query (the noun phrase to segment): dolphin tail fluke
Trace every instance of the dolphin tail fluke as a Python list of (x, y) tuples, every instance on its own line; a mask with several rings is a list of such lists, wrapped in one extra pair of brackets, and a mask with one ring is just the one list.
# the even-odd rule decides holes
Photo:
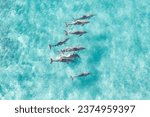
[(54, 59), (50, 58), (50, 62), (52, 65), (53, 60)]
[(65, 29), (65, 35), (68, 35), (68, 33)]

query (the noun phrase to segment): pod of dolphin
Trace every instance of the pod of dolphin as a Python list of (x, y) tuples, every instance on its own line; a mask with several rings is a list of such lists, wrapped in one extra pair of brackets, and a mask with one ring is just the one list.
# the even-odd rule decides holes
[[(68, 63), (76, 61), (74, 60), (81, 57), (76, 53), (74, 53), (85, 49), (86, 49), (85, 47), (81, 47), (77, 46), (79, 47), (68, 47), (59, 51), (62, 55), (58, 58), (57, 57), (56, 59), (50, 58), (50, 63), (52, 64), (54, 62), (61, 62)], [(87, 20), (95, 15), (91, 14), (86, 14), (88, 15), (83, 15), (82, 17), (75, 19), (70, 23), (67, 23), (66, 21), (66, 27), (75, 25), (79, 25), (84, 26), (84, 25), (89, 23), (91, 22)], [(65, 29), (65, 33), (66, 37), (68, 35), (77, 35), (81, 36), (87, 33), (86, 31), (66, 31)], [(49, 44), (49, 48), (52, 49), (53, 47), (60, 46), (66, 43), (69, 39), (70, 38), (67, 38), (53, 45)], [(83, 77), (87, 76), (91, 74), (90, 72), (85, 72), (81, 73), (78, 75), (71, 76), (72, 81), (75, 78), (79, 77)], [(64, 53), (70, 53), (68, 52), (73, 52), (73, 54), (70, 54), (64, 55)]]

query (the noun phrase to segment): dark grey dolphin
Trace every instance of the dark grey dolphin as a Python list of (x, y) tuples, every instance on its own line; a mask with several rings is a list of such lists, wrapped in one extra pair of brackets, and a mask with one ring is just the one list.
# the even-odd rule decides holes
[(84, 15), (81, 17), (73, 20), (76, 21), (77, 20), (88, 19), (96, 15), (92, 14), (87, 14), (85, 15)]
[(50, 63), (52, 64), (54, 62), (67, 62), (65, 63), (73, 62), (73, 60), (69, 58), (68, 58), (60, 57), (62, 58), (54, 59), (50, 58)]
[(65, 30), (65, 34), (67, 35), (70, 34), (82, 36), (84, 34), (88, 32), (84, 31), (75, 31), (69, 32)]
[(71, 48), (66, 48), (60, 51), (63, 53), (66, 52), (72, 52), (79, 51), (87, 48), (81, 47), (73, 47)]
[(66, 27), (68, 27), (70, 25), (82, 25), (82, 26), (88, 23), (91, 23), (89, 21), (85, 20), (78, 20), (74, 21), (71, 23), (67, 23), (66, 21)]
[(61, 41), (54, 45), (50, 45), (49, 43), (49, 48), (51, 49), (53, 47), (62, 45), (66, 43), (69, 39), (70, 38), (68, 38), (64, 39), (63, 41)]
[(72, 76), (71, 77), (72, 80), (77, 77), (83, 77), (87, 76), (91, 74), (90, 72), (84, 72), (78, 75)]

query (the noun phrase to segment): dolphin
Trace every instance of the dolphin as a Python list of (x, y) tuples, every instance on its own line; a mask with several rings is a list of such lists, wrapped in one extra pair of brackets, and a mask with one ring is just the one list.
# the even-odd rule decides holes
[(70, 25), (82, 25), (82, 26), (88, 23), (91, 23), (89, 21), (83, 20), (78, 20), (74, 21), (71, 23), (67, 23), (66, 21), (66, 27), (68, 27)]
[(74, 78), (80, 77), (84, 77), (90, 75), (92, 73), (88, 72), (84, 72), (78, 75), (72, 76), (71, 75), (71, 79), (74, 80)]
[(65, 30), (65, 34), (67, 35), (70, 34), (82, 36), (84, 34), (88, 32), (84, 31), (77, 31), (69, 32)]
[(96, 15), (92, 14), (87, 14), (85, 15), (84, 15), (81, 17), (73, 20), (76, 21), (77, 20), (88, 19)]
[(67, 62), (65, 63), (73, 62), (73, 60), (69, 58), (68, 58), (60, 57), (62, 58), (54, 59), (50, 58), (50, 63), (52, 64), (54, 62)]
[(79, 51), (87, 48), (81, 47), (74, 47), (72, 48), (66, 48), (60, 51), (63, 53), (66, 52), (72, 52)]
[(49, 43), (49, 48), (51, 49), (53, 47), (62, 45), (66, 43), (69, 39), (70, 38), (68, 38), (64, 39), (63, 41), (61, 41), (54, 45), (50, 45)]

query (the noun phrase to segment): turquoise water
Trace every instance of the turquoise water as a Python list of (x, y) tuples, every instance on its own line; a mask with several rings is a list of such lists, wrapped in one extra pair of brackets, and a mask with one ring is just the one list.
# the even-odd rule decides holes
[[(150, 99), (150, 0), (0, 0), (0, 99)], [(79, 54), (82, 58), (71, 64), (59, 63), (50, 64), (49, 57), (54, 58), (58, 56), (58, 51), (66, 47), (70, 47), (73, 46), (82, 46), (86, 47), (86, 50), (80, 51)], [(69, 36), (70, 40), (64, 45), (49, 50), (48, 44), (54, 44), (65, 38), (64, 30), (86, 30), (88, 33), (80, 37), (76, 36)], [(90, 23), (84, 26), (72, 26), (66, 29), (65, 24), (66, 21), (70, 21), (74, 18), (77, 18), (88, 13), (92, 13), (96, 15), (90, 19)], [(73, 82), (70, 78), (71, 75), (79, 74), (85, 71), (90, 71), (92, 74), (84, 78), (76, 78)]]

